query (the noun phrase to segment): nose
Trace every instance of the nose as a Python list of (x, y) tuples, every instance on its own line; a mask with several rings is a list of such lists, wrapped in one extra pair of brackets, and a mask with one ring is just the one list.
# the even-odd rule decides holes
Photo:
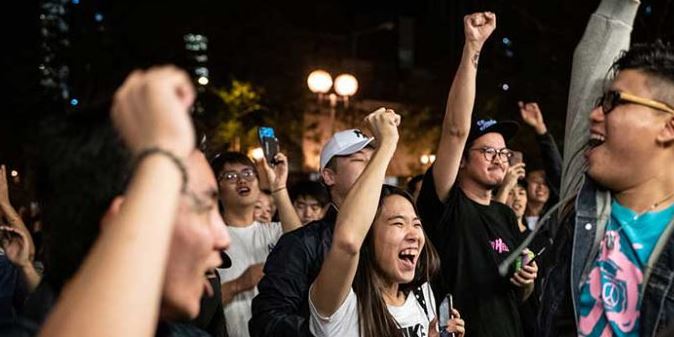
[(222, 216), (217, 212), (213, 212), (214, 214), (211, 221), (211, 229), (214, 241), (214, 249), (219, 250), (224, 250), (228, 248), (231, 242), (231, 240), (227, 230), (227, 227), (222, 219)]
[(602, 105), (599, 105), (592, 110), (590, 114), (590, 118), (591, 122), (598, 123), (603, 122), (605, 117), (605, 115), (601, 106)]

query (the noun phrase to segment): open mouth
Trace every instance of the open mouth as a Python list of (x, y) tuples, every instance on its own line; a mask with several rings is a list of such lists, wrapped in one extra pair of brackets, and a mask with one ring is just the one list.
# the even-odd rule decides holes
[(592, 133), (588, 142), (588, 147), (591, 149), (595, 148), (601, 145), (605, 142), (606, 138), (602, 135), (600, 134)]
[(250, 194), (250, 188), (246, 186), (240, 186), (242, 187), (237, 187), (236, 192), (241, 196), (246, 196)]
[(215, 270), (210, 270), (205, 274), (204, 281), (204, 292), (207, 296), (208, 297), (212, 297), (215, 293), (210, 281), (211, 279), (216, 277), (215, 272)]
[(401, 251), (399, 253), (398, 257), (401, 262), (406, 269), (414, 269), (415, 266), (417, 261), (418, 255), (418, 249), (414, 248), (409, 248)]

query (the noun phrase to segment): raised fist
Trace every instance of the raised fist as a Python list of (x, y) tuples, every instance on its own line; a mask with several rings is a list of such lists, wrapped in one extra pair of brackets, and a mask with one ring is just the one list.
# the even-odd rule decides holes
[(153, 147), (158, 147), (171, 152), (181, 158), (186, 158), (193, 150), (195, 146), (195, 134), (189, 114), (189, 110), (195, 98), (195, 92), (189, 76), (183, 71), (173, 66), (154, 67), (146, 71), (134, 71), (125, 81), (115, 94), (112, 109), (112, 120), (129, 148), (135, 153)]
[(496, 15), (491, 12), (480, 12), (464, 16), (464, 30), (466, 42), (467, 44), (471, 44), (480, 49), (484, 43), (496, 28)]

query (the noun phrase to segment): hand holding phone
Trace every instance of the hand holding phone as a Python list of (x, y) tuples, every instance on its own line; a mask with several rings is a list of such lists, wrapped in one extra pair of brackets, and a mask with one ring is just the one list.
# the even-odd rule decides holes
[(449, 332), (446, 330), (448, 325), (448, 321), (454, 318), (452, 313), (454, 309), (453, 304), (453, 299), (452, 295), (448, 293), (445, 297), (440, 306), (439, 313), (440, 318), (439, 319), (440, 337), (454, 337), (457, 335), (453, 332)]
[(510, 166), (512, 166), (523, 162), (523, 153), (519, 151), (515, 151), (511, 152), (513, 153), (511, 157), (509, 158), (509, 162)]
[(275, 157), (279, 153), (280, 149), (279, 142), (275, 135), (274, 129), (270, 127), (259, 127), (258, 131), (258, 135), (263, 152), (266, 160), (269, 164), (273, 166), (277, 164)]

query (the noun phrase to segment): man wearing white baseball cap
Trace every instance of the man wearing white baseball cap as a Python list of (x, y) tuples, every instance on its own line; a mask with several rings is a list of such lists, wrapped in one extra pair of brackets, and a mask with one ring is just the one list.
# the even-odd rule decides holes
[[(259, 293), (252, 303), (253, 316), (249, 323), (250, 337), (277, 336), (311, 336), (308, 325), (309, 310), (308, 297), (309, 287), (318, 274), (325, 255), (331, 245), (334, 226), (338, 210), (350, 189), (366, 167), (373, 152), (373, 138), (369, 138), (356, 128), (335, 133), (322, 149), (320, 157), (320, 172), (322, 180), (330, 192), (331, 204), (323, 219), (312, 222), (301, 228), (283, 235), (267, 259), (264, 269), (265, 275), (258, 285)], [(381, 108), (372, 114), (394, 113), (392, 110)]]

